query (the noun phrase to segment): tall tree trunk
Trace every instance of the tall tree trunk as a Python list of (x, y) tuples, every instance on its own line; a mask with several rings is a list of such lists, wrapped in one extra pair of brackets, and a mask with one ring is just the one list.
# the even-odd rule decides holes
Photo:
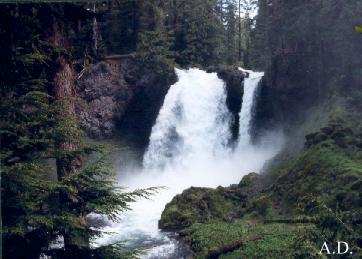
[[(75, 106), (74, 102), (75, 96), (75, 81), (76, 75), (72, 63), (63, 55), (60, 53), (56, 61), (56, 67), (54, 77), (53, 93), (55, 100), (62, 104), (62, 108), (58, 114), (59, 118), (66, 119), (75, 119)], [(56, 145), (57, 150), (61, 152), (67, 153), (78, 150), (80, 147), (80, 137), (77, 125), (74, 123), (68, 123), (63, 127), (66, 127), (67, 136), (66, 139), (60, 139)], [(81, 156), (59, 156), (56, 161), (58, 179), (60, 180), (67, 176), (77, 173), (82, 164)], [(49, 40), (55, 47), (69, 50), (69, 45), (67, 41), (67, 34), (63, 22), (59, 22), (58, 19), (54, 19), (53, 26), (53, 32)], [(70, 258), (74, 255), (78, 253), (80, 247), (88, 247), (90, 243), (86, 239), (79, 242), (70, 231), (66, 233), (63, 233), (64, 239), (65, 254), (66, 258)], [(60, 193), (60, 204), (75, 204), (79, 202), (77, 198), (67, 193)], [(85, 223), (84, 217), (80, 217), (80, 221)]]
[[(65, 107), (60, 111), (58, 115), (65, 118), (75, 117), (75, 108), (74, 99), (76, 94), (75, 87), (75, 81), (76, 77), (72, 63), (67, 60), (63, 55), (59, 55), (56, 61), (57, 66), (54, 77), (53, 93), (56, 100), (63, 103)], [(68, 125), (67, 131), (69, 134), (67, 140), (63, 140), (57, 143), (59, 149), (65, 151), (74, 151), (80, 148), (79, 135), (76, 125)], [(54, 20), (53, 27), (53, 34), (49, 41), (56, 47), (65, 49), (69, 49), (69, 47), (66, 36), (64, 25)], [(59, 178), (62, 178), (71, 174), (75, 173), (78, 168), (82, 165), (79, 159), (72, 159), (68, 161), (62, 160), (58, 161), (57, 172)]]

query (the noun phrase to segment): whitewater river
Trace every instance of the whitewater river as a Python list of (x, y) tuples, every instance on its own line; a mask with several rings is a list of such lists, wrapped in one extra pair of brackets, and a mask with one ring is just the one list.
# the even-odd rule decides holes
[(259, 172), (266, 161), (276, 154), (281, 144), (281, 137), (277, 134), (270, 134), (257, 146), (251, 144), (250, 137), (250, 128), (253, 116), (252, 112), (257, 89), (263, 73), (243, 70), (250, 75), (240, 87), (244, 87), (244, 92), (240, 117), (240, 127), (238, 143), (232, 148), (228, 144), (231, 137), (230, 126), (232, 117), (226, 106), (226, 92), (224, 82), (217, 77), (216, 73), (207, 73), (198, 69), (180, 70), (176, 69), (179, 81), (170, 87), (151, 133), (149, 146), (144, 154), (142, 167), (130, 169), (120, 177), (120, 184), (130, 190), (155, 186), (165, 186), (159, 192), (148, 200), (141, 200), (131, 205), (132, 210), (122, 214), (122, 222), (107, 227), (103, 230), (111, 232), (95, 241), (99, 245), (125, 241), (128, 247), (144, 248), (145, 252), (143, 258), (179, 258), (185, 255), (186, 251), (174, 233), (161, 232), (158, 228), (158, 221), (165, 206), (175, 195), (192, 186), (207, 187), (227, 186), (239, 182), (244, 175), (250, 172)]

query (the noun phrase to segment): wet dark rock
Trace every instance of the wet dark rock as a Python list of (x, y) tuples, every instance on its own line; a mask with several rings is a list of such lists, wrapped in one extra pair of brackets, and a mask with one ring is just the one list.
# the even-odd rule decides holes
[(94, 65), (87, 71), (82, 74), (77, 82), (78, 100), (76, 106), (76, 111), (81, 126), (85, 131), (89, 137), (98, 139), (115, 137), (119, 130), (138, 137), (144, 143), (146, 143), (153, 124), (169, 87), (175, 79), (174, 73), (172, 72), (166, 76), (161, 77), (149, 69), (145, 68), (141, 65), (133, 58), (121, 58), (119, 59), (106, 59)]
[(117, 128), (122, 135), (130, 139), (134, 143), (144, 149), (148, 144), (150, 134), (164, 100), (164, 98), (168, 91), (171, 85), (175, 83), (177, 79), (176, 75), (173, 70), (167, 71), (162, 75), (153, 72), (151, 69), (139, 66), (136, 73), (132, 72), (127, 75), (127, 80), (133, 83), (133, 87), (138, 90), (134, 92), (134, 94), (131, 100), (126, 107), (124, 115), (116, 120), (116, 124)]
[(126, 108), (133, 96), (136, 89), (126, 81), (124, 76), (127, 71), (136, 69), (134, 62), (129, 60), (123, 60), (116, 63), (103, 61), (94, 65), (87, 71), (83, 74), (77, 82), (78, 90), (78, 100), (76, 106), (76, 110), (81, 126), (91, 138), (107, 138), (113, 135), (115, 128), (115, 118), (120, 118), (124, 115)]
[(231, 126), (231, 130), (234, 141), (238, 138), (239, 126), (239, 113), (241, 109), (242, 100), (243, 94), (243, 82), (245, 75), (242, 71), (238, 70), (238, 68), (221, 68), (216, 70), (218, 77), (222, 79), (225, 82), (227, 95), (226, 103), (229, 110), (233, 116), (233, 122)]

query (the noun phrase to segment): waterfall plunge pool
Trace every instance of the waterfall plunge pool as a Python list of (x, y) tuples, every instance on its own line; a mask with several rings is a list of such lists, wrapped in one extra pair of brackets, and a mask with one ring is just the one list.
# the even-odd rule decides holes
[[(102, 229), (110, 234), (105, 234), (95, 241), (96, 245), (103, 245), (123, 241), (127, 247), (144, 249), (143, 258), (181, 258), (187, 254), (187, 250), (180, 241), (175, 233), (164, 232), (158, 229), (158, 221), (165, 206), (175, 196), (191, 186), (200, 187), (207, 187), (228, 186), (239, 182), (244, 175), (251, 172), (259, 172), (266, 161), (275, 155), (281, 146), (282, 136), (272, 133), (259, 145), (252, 145), (250, 139), (250, 128), (252, 121), (252, 113), (257, 88), (264, 73), (248, 71), (249, 77), (244, 80), (244, 93), (242, 107), (240, 113), (240, 122), (239, 139), (237, 145), (232, 147), (228, 144), (231, 137), (230, 128), (232, 117), (226, 106), (226, 92), (224, 82), (217, 77), (216, 73), (210, 73), (197, 69), (182, 70), (176, 69), (179, 81), (170, 87), (151, 133), (149, 145), (143, 157), (143, 166), (138, 168), (129, 167), (119, 178), (120, 186), (126, 186), (129, 190), (159, 186), (166, 187), (148, 199), (142, 199), (130, 205), (132, 210), (121, 214), (121, 223), (114, 223)], [(132, 163), (131, 159), (127, 159), (126, 163)]]

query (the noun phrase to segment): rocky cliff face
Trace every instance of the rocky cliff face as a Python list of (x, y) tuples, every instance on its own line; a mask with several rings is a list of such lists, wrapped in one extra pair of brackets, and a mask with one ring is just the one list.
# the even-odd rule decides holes
[(91, 138), (104, 138), (111, 137), (115, 129), (115, 119), (122, 117), (128, 104), (137, 90), (134, 86), (127, 81), (127, 74), (136, 69), (134, 62), (127, 59), (116, 61), (104, 61), (96, 64), (83, 74), (81, 74), (77, 84), (78, 94), (79, 98), (76, 107), (77, 113), (81, 126)]
[(354, 95), (350, 93), (362, 86), (361, 78), (362, 36), (354, 31), (354, 26), (362, 23), (362, 17), (360, 13), (362, 6), (362, 1), (319, 0), (303, 1), (277, 0), (261, 0), (259, 4), (260, 10), (254, 35), (254, 48), (253, 52), (255, 67), (266, 72), (265, 78), (260, 97), (263, 102), (263, 106), (258, 112), (259, 126), (269, 124), (274, 120), (285, 125), (287, 130), (291, 131), (305, 120), (306, 114), (311, 112), (310, 108), (319, 105), (324, 101), (339, 96)]
[(133, 57), (123, 57), (111, 56), (105, 58), (105, 60), (94, 65), (87, 71), (80, 75), (77, 83), (78, 95), (78, 101), (76, 107), (77, 114), (80, 121), (81, 126), (86, 132), (89, 137), (98, 139), (114, 137), (120, 129), (122, 131), (130, 128), (130, 135), (137, 136), (143, 140), (148, 137), (148, 131), (150, 131), (169, 86), (171, 79), (166, 78), (161, 79), (151, 71), (140, 66)]

